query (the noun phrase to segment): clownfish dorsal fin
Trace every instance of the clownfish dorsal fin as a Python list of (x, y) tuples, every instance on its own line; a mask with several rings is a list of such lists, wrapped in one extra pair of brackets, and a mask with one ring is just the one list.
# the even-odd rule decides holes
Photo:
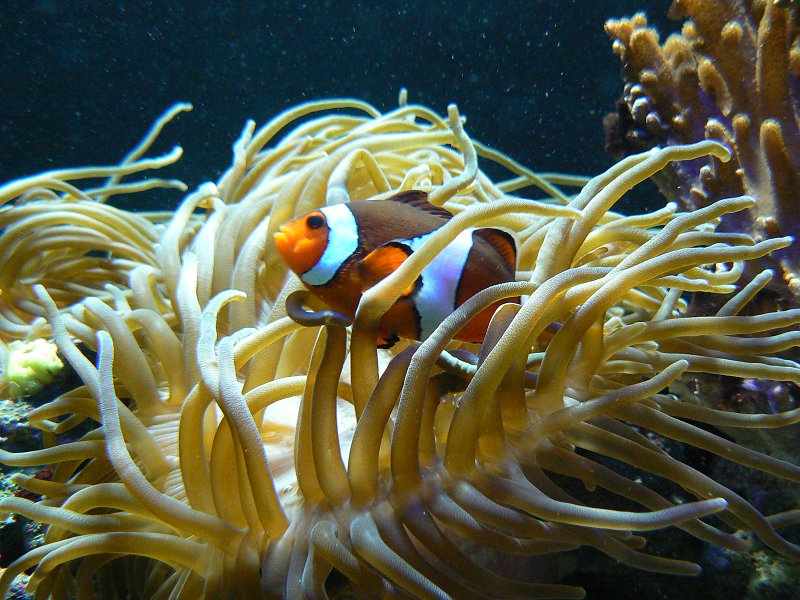
[(386, 199), (387, 200), (405, 204), (434, 215), (446, 219), (452, 218), (453, 214), (441, 207), (435, 206), (428, 201), (428, 194), (420, 190), (404, 190)]
[(491, 245), (498, 253), (503, 261), (513, 273), (516, 268), (516, 246), (514, 238), (508, 233), (500, 229), (488, 228), (482, 228), (474, 231), (473, 235), (479, 237)]
[[(396, 270), (413, 252), (409, 246), (399, 241), (390, 241), (377, 248), (363, 259), (360, 264), (360, 275), (362, 292), (372, 287)], [(411, 295), (416, 284), (412, 284), (408, 289), (404, 291), (403, 296)]]

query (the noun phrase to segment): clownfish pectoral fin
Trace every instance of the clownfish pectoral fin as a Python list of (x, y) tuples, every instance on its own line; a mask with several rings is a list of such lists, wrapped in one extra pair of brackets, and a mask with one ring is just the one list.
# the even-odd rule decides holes
[(405, 190), (397, 193), (386, 200), (402, 203), (423, 211), (445, 219), (449, 219), (453, 216), (450, 212), (443, 208), (430, 203), (426, 192), (419, 190)]
[(513, 274), (516, 268), (516, 244), (514, 238), (508, 233), (502, 230), (491, 228), (482, 228), (474, 231), (473, 235), (479, 237), (491, 245)]
[[(413, 252), (409, 246), (401, 242), (391, 241), (380, 246), (364, 258), (360, 264), (361, 291), (369, 289), (395, 271)], [(403, 296), (410, 295), (414, 290), (416, 282), (403, 292)]]

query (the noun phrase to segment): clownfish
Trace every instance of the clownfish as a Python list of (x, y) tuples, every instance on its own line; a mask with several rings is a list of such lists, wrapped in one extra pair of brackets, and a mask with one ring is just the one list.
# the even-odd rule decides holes
[[(453, 215), (446, 210), (429, 203), (425, 191), (410, 190), (401, 192), (385, 200), (368, 200), (325, 206), (302, 215), (281, 226), (274, 238), (277, 250), (291, 270), (295, 272), (310, 292), (332, 308), (353, 318), (362, 293), (392, 273), (435, 231), (446, 223)], [(488, 228), (466, 228), (426, 266), (418, 278), (383, 316), (380, 325), (379, 345), (390, 348), (400, 338), (425, 340), (444, 319), (476, 293), (496, 284), (515, 281), (516, 247), (513, 237), (502, 230)], [(457, 339), (469, 342), (483, 341), (491, 317), (500, 304), (519, 299), (509, 298), (492, 305), (474, 317), (456, 335)]]

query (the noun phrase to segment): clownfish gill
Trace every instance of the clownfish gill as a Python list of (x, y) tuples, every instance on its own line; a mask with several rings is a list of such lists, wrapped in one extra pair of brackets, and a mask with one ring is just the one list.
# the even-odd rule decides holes
[[(437, 230), (453, 216), (448, 211), (429, 203), (425, 191), (412, 190), (401, 192), (385, 200), (368, 200), (327, 206), (304, 214), (282, 225), (275, 235), (276, 248), (290, 269), (298, 275), (308, 290), (332, 308), (353, 318), (362, 294), (393, 272)], [(515, 281), (516, 247), (511, 235), (501, 230), (489, 228), (466, 228), (428, 264), (418, 278), (381, 318), (379, 341), (380, 347), (390, 347), (400, 338), (425, 340), (445, 318), (475, 294), (493, 285)], [(493, 304), (477, 315), (456, 335), (457, 339), (470, 342), (482, 342), (492, 315), (500, 304), (519, 300), (508, 298)]]

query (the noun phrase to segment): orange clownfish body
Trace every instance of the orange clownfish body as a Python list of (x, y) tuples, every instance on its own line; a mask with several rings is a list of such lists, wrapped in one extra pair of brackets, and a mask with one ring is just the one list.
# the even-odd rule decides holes
[[(370, 200), (327, 206), (305, 214), (283, 225), (275, 236), (276, 248), (287, 264), (300, 278), (308, 289), (332, 308), (353, 318), (363, 292), (390, 274), (434, 232), (451, 218), (451, 213), (429, 203), (425, 192), (412, 190), (399, 193), (386, 200)], [(417, 280), (382, 317), (379, 343), (388, 348), (400, 338), (423, 340), (450, 314), (473, 295), (492, 285), (515, 280), (516, 248), (513, 238), (504, 231), (486, 228), (467, 228), (422, 271)], [(506, 299), (489, 307), (474, 317), (457, 335), (457, 339), (470, 342), (482, 342), (492, 315), (499, 305), (517, 299)]]

